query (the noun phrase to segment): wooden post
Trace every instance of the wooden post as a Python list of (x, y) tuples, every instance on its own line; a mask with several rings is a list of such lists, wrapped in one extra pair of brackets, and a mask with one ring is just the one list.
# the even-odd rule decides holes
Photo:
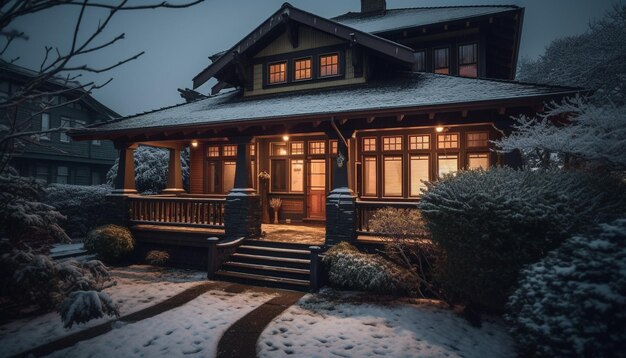
[(177, 147), (168, 149), (169, 151), (168, 174), (167, 183), (167, 187), (163, 191), (163, 193), (179, 193), (184, 192), (182, 181), (182, 173), (180, 157), (180, 148)]
[(116, 148), (119, 149), (119, 158), (117, 175), (114, 184), (114, 189), (112, 192), (113, 195), (123, 195), (136, 194), (134, 159), (134, 151), (137, 147), (135, 145), (126, 143), (116, 143)]

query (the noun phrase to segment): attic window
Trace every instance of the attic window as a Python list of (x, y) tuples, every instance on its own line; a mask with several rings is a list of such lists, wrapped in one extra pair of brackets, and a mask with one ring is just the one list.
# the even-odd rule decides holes
[(449, 48), (438, 48), (440, 49), (435, 49), (433, 53), (434, 57), (434, 72), (440, 74), (449, 74)]
[(478, 67), (478, 46), (475, 42), (471, 44), (461, 45), (459, 47), (459, 75), (465, 77), (477, 77)]
[(330, 54), (328, 55), (324, 55), (320, 56), (320, 77), (334, 76), (339, 74), (338, 54)]
[(294, 80), (307, 80), (312, 78), (311, 73), (311, 58), (305, 58), (303, 59), (298, 59), (294, 61)]
[(286, 70), (287, 66), (287, 62), (280, 62), (276, 63), (269, 64), (269, 84), (273, 84), (282, 83), (286, 82), (287, 74)]

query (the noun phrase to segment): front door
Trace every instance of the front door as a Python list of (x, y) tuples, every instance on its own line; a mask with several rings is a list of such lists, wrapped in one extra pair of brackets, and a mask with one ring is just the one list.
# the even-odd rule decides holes
[(326, 161), (323, 159), (313, 159), (309, 161), (308, 174), (308, 217), (312, 219), (325, 219), (325, 205), (326, 183)]

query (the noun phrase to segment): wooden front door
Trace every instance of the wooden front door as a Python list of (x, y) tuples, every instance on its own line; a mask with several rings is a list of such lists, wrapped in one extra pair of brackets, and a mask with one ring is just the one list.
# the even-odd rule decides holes
[(325, 219), (325, 206), (326, 184), (326, 161), (323, 159), (313, 159), (308, 162), (308, 187), (307, 191), (308, 197), (308, 217), (312, 219)]

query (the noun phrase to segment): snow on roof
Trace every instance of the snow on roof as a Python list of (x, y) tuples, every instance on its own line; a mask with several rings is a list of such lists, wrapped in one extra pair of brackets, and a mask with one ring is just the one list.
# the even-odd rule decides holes
[(426, 25), (491, 14), (518, 9), (518, 7), (513, 5), (495, 5), (491, 6), (461, 6), (439, 7), (408, 8), (402, 9), (388, 9), (383, 13), (373, 14), (349, 13), (333, 18), (332, 20), (365, 32), (375, 33)]
[(368, 111), (439, 105), (459, 104), (492, 100), (503, 100), (549, 96), (577, 93), (580, 89), (568, 87), (549, 86), (508, 81), (466, 78), (428, 73), (403, 73), (401, 77), (383, 81), (373, 81), (364, 85), (259, 97), (242, 97), (242, 90), (232, 90), (194, 102), (178, 105), (128, 117), (96, 126), (72, 130), (73, 134), (90, 134), (105, 132), (164, 127), (214, 124), (269, 119), (278, 119), (286, 117), (347, 114), (356, 111)]

